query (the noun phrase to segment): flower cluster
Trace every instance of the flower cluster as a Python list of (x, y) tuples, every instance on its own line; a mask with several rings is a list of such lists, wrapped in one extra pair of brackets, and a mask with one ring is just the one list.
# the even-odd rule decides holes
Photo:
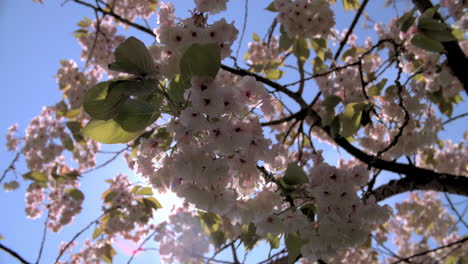
[[(460, 239), (454, 228), (455, 220), (443, 207), (442, 202), (438, 194), (431, 192), (427, 192), (422, 195), (418, 193), (411, 194), (411, 199), (406, 199), (402, 202), (396, 204), (397, 214), (391, 218), (387, 225), (388, 232), (395, 234), (393, 238), (395, 244), (398, 249), (397, 254), (400, 256), (410, 256), (429, 249), (429, 240), (432, 239), (438, 245), (444, 245)], [(436, 263), (438, 258), (447, 254), (454, 255), (466, 255), (466, 245), (454, 251), (449, 248), (411, 259), (413, 261), (423, 263)], [(412, 239), (413, 234), (417, 234), (422, 236), (426, 239), (421, 243)], [(392, 258), (390, 262), (398, 260)]]
[(363, 167), (357, 166), (350, 170), (342, 170), (331, 166), (326, 163), (322, 163), (313, 167), (310, 172), (309, 177), (310, 181), (309, 186), (311, 192), (315, 200), (317, 208), (316, 214), (317, 218), (315, 222), (309, 224), (310, 228), (303, 228), (300, 234), (307, 243), (300, 249), (303, 256), (312, 260), (319, 258), (325, 259), (330, 257), (334, 257), (337, 250), (343, 248), (354, 247), (363, 244), (366, 240), (371, 230), (387, 221), (391, 213), (390, 207), (386, 206), (382, 207), (376, 204), (374, 200), (370, 198), (364, 201), (359, 198), (356, 192), (356, 187), (364, 185), (368, 179), (368, 171)]
[(19, 189), (19, 183), (15, 180), (14, 180), (7, 182), (3, 183), (3, 189), (7, 192), (13, 191), (17, 189), (18, 187)]
[(45, 190), (42, 186), (37, 183), (34, 183), (30, 184), (26, 192), (25, 196), (26, 206), (25, 211), (28, 218), (34, 219), (39, 218), (42, 214), (42, 204), (43, 206), (46, 195), (45, 197)]
[(48, 228), (54, 232), (59, 232), (63, 226), (70, 224), (75, 216), (81, 212), (83, 200), (82, 197), (74, 197), (68, 193), (67, 195), (67, 190), (72, 190), (79, 186), (78, 182), (74, 180), (65, 180), (61, 182), (53, 182), (50, 187), (50, 192), (48, 198), (49, 202), (48, 206), (49, 212), (49, 219), (47, 225)]
[(206, 24), (206, 18), (202, 15), (194, 13), (191, 18), (186, 19), (179, 23), (175, 23), (174, 18), (174, 9), (172, 4), (163, 2), (160, 6), (159, 17), (159, 26), (155, 31), (159, 43), (165, 46), (154, 47), (152, 53), (155, 58), (158, 69), (165, 77), (170, 78), (179, 72), (179, 61), (184, 52), (191, 46), (196, 43), (200, 44), (217, 43), (221, 49), (221, 58), (227, 58), (231, 52), (231, 47), (237, 36), (238, 32), (233, 24), (229, 24), (223, 19), (209, 25)]
[(6, 136), (6, 140), (7, 140), (6, 146), (9, 151), (14, 151), (16, 150), (19, 143), (19, 139), (16, 137), (15, 136), (18, 126), (18, 124), (13, 124), (15, 125), (11, 125), (8, 129), (8, 132)]
[(138, 18), (148, 19), (155, 11), (155, 7), (158, 1), (156, 0), (107, 0), (108, 6), (110, 6), (113, 12), (118, 15), (130, 21), (133, 21)]
[(248, 52), (247, 63), (254, 65), (264, 65), (277, 60), (279, 55), (279, 41), (277, 37), (273, 37), (270, 43), (265, 42), (261, 41), (251, 42), (248, 45)]
[(439, 149), (437, 148), (431, 148), (418, 153), (417, 158), (417, 164), (424, 167), (428, 168), (433, 169), (437, 172), (444, 173), (449, 173), (457, 175), (463, 175), (468, 176), (468, 167), (465, 165), (468, 164), (468, 143), (466, 139), (461, 142), (457, 144), (449, 140), (443, 142), (443, 147)]
[(103, 72), (110, 74), (108, 71), (108, 65), (114, 61), (114, 56), (113, 52), (117, 47), (120, 44), (125, 40), (125, 37), (121, 35), (116, 35), (117, 30), (110, 17), (106, 17), (98, 21), (93, 21), (87, 29), (87, 34), (81, 35), (79, 36), (78, 40), (82, 48), (81, 59), (90, 62), (96, 71), (95, 75), (100, 79)]
[(297, 0), (292, 2), (288, 0), (275, 0), (275, 7), (279, 12), (277, 19), (284, 27), (287, 33), (290, 38), (295, 38), (299, 37), (304, 38), (327, 37), (330, 33), (331, 28), (335, 25), (334, 14), (328, 2), (324, 0)]
[(128, 179), (126, 175), (121, 174), (109, 181), (110, 185), (104, 196), (105, 202), (110, 203), (110, 207), (104, 210), (108, 211), (109, 218), (108, 219), (103, 227), (109, 235), (120, 234), (126, 239), (130, 239), (136, 242), (139, 241), (146, 232), (132, 232), (138, 229), (137, 227), (147, 224), (152, 214), (152, 210), (148, 208), (143, 200), (139, 199), (141, 196), (134, 192), (133, 186)]
[(93, 76), (91, 73), (87, 74), (79, 71), (78, 67), (75, 61), (71, 60), (61, 60), (60, 63), (61, 65), (57, 73), (56, 78), (60, 89), (63, 90), (71, 109), (75, 109), (81, 107), (83, 104), (86, 93), (90, 87), (97, 83), (98, 76)]
[(187, 203), (182, 207), (175, 209), (169, 217), (169, 223), (163, 227), (163, 231), (160, 236), (155, 237), (159, 243), (159, 253), (163, 262), (166, 263), (194, 263), (192, 261), (205, 254), (209, 251), (210, 239), (208, 235), (204, 232), (199, 219)]
[(25, 157), (27, 165), (30, 170), (40, 171), (44, 171), (54, 165), (55, 160), (59, 157), (64, 149), (64, 145), (54, 141), (54, 139), (58, 139), (62, 142), (66, 142), (71, 140), (69, 136), (65, 131), (65, 128), (62, 122), (62, 118), (54, 115), (54, 111), (52, 108), (44, 107), (40, 115), (32, 119), (26, 131), (22, 152)]

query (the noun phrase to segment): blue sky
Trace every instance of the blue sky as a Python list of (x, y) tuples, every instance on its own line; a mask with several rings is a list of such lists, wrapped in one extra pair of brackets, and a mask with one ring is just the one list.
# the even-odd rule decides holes
[[(76, 23), (85, 16), (93, 18), (95, 14), (90, 10), (72, 3), (61, 5), (62, 1), (46, 0), (44, 5), (33, 3), (29, 0), (0, 0), (0, 29), (2, 36), (0, 43), (0, 68), (2, 84), (2, 99), (0, 107), (0, 144), (3, 148), (5, 142), (4, 135), (11, 124), (19, 123), (19, 131), (24, 131), (31, 119), (40, 113), (42, 107), (55, 104), (61, 99), (55, 77), (61, 59), (73, 59), (78, 62), (80, 54), (80, 47), (73, 35), (73, 31), (77, 29)], [(6, 238), (0, 242), (15, 250), (30, 262), (35, 262), (37, 255), (43, 227), (44, 217), (36, 220), (25, 219), (24, 208), (24, 191), (27, 185), (23, 184), (19, 191), (5, 193), (0, 190), (0, 211), (3, 215), (0, 219), (0, 234)], [(57, 248), (61, 241), (67, 241), (79, 230), (100, 214), (97, 202), (106, 185), (104, 179), (115, 177), (117, 170), (126, 170), (121, 159), (106, 168), (89, 174), (83, 178), (82, 187), (86, 196), (83, 213), (75, 219), (73, 227), (68, 226), (59, 234), (48, 232), (47, 239), (41, 263), (51, 263), (57, 254)], [(267, 12), (257, 13), (271, 2), (252, 0), (249, 4), (248, 24), (239, 58), (245, 53), (247, 42), (251, 40), (252, 33), (257, 32), (262, 38), (275, 14)], [(236, 20), (235, 24), (240, 30), (242, 23), (244, 1), (231, 0), (231, 12), (222, 14), (229, 21)], [(186, 17), (188, 9), (193, 9), (193, 1), (173, 1), (179, 17)], [(14, 154), (1, 149), (0, 170), (3, 172), (13, 158)], [(339, 24), (349, 24), (354, 13), (340, 13), (336, 16)], [(148, 45), (152, 43), (152, 38), (131, 30), (122, 33), (126, 35), (134, 35), (141, 38)], [(463, 132), (459, 124), (452, 127), (457, 132), (444, 135), (443, 137), (461, 139)], [(377, 10), (376, 20), (386, 22), (389, 15), (371, 6), (367, 10)], [(0, 250), (0, 263), (16, 263), (7, 255)], [(19, 161), (17, 168), (19, 174), (27, 172), (23, 161)], [(328, 158), (337, 160), (335, 150), (329, 149)], [(127, 262), (128, 256), (117, 258), (115, 263)], [(458, 113), (467, 111), (465, 102), (462, 107), (457, 109)], [(146, 259), (154, 261), (155, 253), (151, 252)], [(150, 25), (155, 25), (157, 17), (153, 16), (150, 20)], [(366, 37), (360, 37), (357, 42), (362, 43)], [(99, 159), (102, 163), (107, 159), (104, 155)], [(107, 147), (107, 149), (117, 149), (120, 147)], [(360, 28), (357, 33), (365, 33)], [(237, 50), (237, 42), (232, 49)], [(82, 237), (90, 236), (89, 232)], [(209, 17), (215, 19), (221, 16)]]

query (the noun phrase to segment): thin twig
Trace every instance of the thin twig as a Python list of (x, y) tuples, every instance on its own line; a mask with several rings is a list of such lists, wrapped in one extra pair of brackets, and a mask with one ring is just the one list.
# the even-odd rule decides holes
[(457, 116), (450, 118), (442, 123), (442, 125), (445, 125), (451, 122), (463, 117), (468, 116), (468, 113), (464, 113), (462, 114), (461, 114)]
[(236, 61), (237, 61), (243, 40), (246, 29), (248, 16), (248, 0), (245, 0), (244, 11), (244, 16), (242, 29), (236, 52), (236, 57), (235, 55)]
[(6, 176), (8, 172), (8, 171), (13, 170), (15, 169), (14, 164), (18, 160), (21, 153), (19, 152), (17, 152), (15, 156), (12, 161), (11, 161), (9, 165), (4, 171), (0, 179), (0, 184)]
[(44, 224), (42, 238), (39, 251), (38, 256), (35, 263), (38, 264), (40, 261), (43, 250), (45, 243), (47, 232), (47, 226), (50, 216), (50, 210), (49, 210), (45, 221)]
[(342, 50), (346, 44), (356, 25), (366, 6), (368, 2), (368, 0), (364, 0), (360, 6), (355, 16), (347, 33), (344, 38), (340, 43), (340, 45), (333, 59), (335, 61), (337, 60), (340, 55)]
[(459, 219), (458, 218), (459, 222), (461, 222), (467, 229), (468, 227), (468, 226), (466, 222), (464, 221), (462, 216), (455, 207), (447, 193), (443, 193), (451, 208), (455, 213)]
[(67, 243), (65, 247), (62, 248), (54, 263), (58, 263), (61, 257), (71, 244), (83, 233), (90, 228), (93, 224), (97, 224), (99, 221), (107, 212), (99, 216), (98, 218), (91, 222), (85, 227), (73, 236), (73, 238)]
[(113, 161), (122, 153), (130, 148), (130, 146), (128, 146), (123, 149), (115, 153), (115, 155), (111, 158), (102, 164), (93, 168), (87, 170), (82, 173), (82, 175), (101, 168), (104, 167), (109, 164)]
[(143, 242), (142, 240), (142, 242), (137, 249), (132, 252), (132, 255), (128, 261), (127, 264), (130, 264), (135, 256), (138, 252), (143, 250), (143, 247), (151, 237), (153, 237), (158, 231), (158, 229), (155, 229), (148, 237), (147, 236)]

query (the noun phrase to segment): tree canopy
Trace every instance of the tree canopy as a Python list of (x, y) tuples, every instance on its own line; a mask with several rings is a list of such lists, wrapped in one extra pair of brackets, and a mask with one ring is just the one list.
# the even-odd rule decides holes
[[(468, 2), (463, 0), (420, 0), (371, 3), (367, 0), (277, 0), (261, 2), (262, 9), (253, 9), (250, 1), (198, 0), (172, 3), (158, 0), (67, 0), (63, 4), (85, 7), (88, 11), (78, 23), (74, 35), (82, 49), (79, 60), (61, 60), (56, 76), (61, 100), (53, 105), (44, 107), (23, 132), (12, 124), (7, 134), (7, 150), (15, 153), (0, 177), (5, 191), (13, 191), (26, 184), (25, 211), (27, 219), (44, 218), (43, 236), (36, 261), (25, 260), (20, 249), (8, 247), (8, 237), (0, 237), (0, 248), (22, 263), (40, 263), (47, 232), (59, 233), (68, 228), (82, 212), (87, 193), (83, 180), (91, 172), (106, 166), (121, 156), (134, 175), (127, 175), (119, 171), (92, 180), (108, 183), (99, 201), (93, 201), (102, 213), (89, 218), (89, 224), (64, 240), (51, 263), (113, 263), (118, 252), (116, 240), (129, 240), (138, 245), (128, 253), (128, 263), (137, 262), (142, 252), (158, 256), (163, 263), (252, 263), (245, 257), (251, 254), (257, 263), (463, 263), (468, 260), (466, 211), (468, 191), (468, 133), (462, 121), (468, 116), (465, 98), (468, 92), (467, 57)], [(455, 124), (461, 139), (442, 137)], [(224, 17), (234, 10), (243, 15), (232, 21)], [(165, 221), (159, 221), (163, 207), (171, 207)], [(245, 33), (256, 23), (260, 31), (249, 36)], [(103, 164), (96, 161), (98, 156), (111, 154)], [(379, 12), (384, 12), (389, 21), (380, 21)], [(398, 194), (406, 194), (395, 201), (387, 202)], [(461, 203), (452, 202), (454, 196), (461, 198)], [(141, 36), (153, 40), (146, 44)], [(147, 246), (155, 241), (157, 249)]]

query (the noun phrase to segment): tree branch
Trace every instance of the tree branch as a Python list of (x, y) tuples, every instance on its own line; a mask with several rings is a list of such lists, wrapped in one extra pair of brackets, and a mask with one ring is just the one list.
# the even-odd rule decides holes
[(14, 165), (19, 158), (21, 153), (19, 152), (17, 152), (15, 156), (9, 165), (4, 171), (2, 174), (2, 176), (0, 178), (0, 184), (6, 176), (8, 172), (8, 171), (13, 170), (15, 169)]
[(242, 76), (251, 76), (255, 78), (256, 80), (265, 84), (276, 90), (281, 92), (287, 95), (292, 99), (295, 101), (303, 108), (307, 107), (308, 105), (301, 95), (298, 94), (273, 81), (256, 74), (243, 69), (235, 69), (230, 67), (226, 65), (221, 65), (222, 69), (237, 75)]
[(21, 262), (21, 263), (26, 264), (31, 264), (28, 262), (17, 253), (9, 248), (0, 243), (0, 249), (1, 249), (8, 253), (15, 258)]
[(137, 29), (153, 36), (156, 36), (154, 32), (152, 30), (141, 25), (136, 23), (134, 23), (122, 17), (115, 13), (111, 10), (109, 11), (102, 9), (102, 8), (80, 0), (73, 0), (74, 2), (88, 7), (91, 8), (97, 12), (99, 12), (105, 15), (109, 15), (113, 17), (119, 21), (129, 26), (133, 27)]
[[(464, 89), (468, 94), (468, 76), (466, 73), (466, 69), (468, 66), (468, 60), (458, 43), (455, 39), (454, 41), (441, 42), (446, 51), (447, 61), (448, 66), (451, 70), (453, 75), (462, 83)], [(420, 12), (423, 13), (428, 9), (434, 7), (430, 0), (412, 0), (413, 4), (417, 7)], [(434, 18), (439, 20), (443, 23), (445, 23), (442, 18), (440, 14), (436, 11)]]
[(393, 264), (397, 264), (397, 263), (409, 261), (412, 257), (413, 258), (431, 253), (432, 252), (434, 252), (444, 248), (450, 247), (457, 244), (461, 244), (467, 241), (468, 239), (468, 237), (464, 237), (464, 238), (454, 242), (429, 250), (425, 251), (419, 253), (403, 259), (397, 261), (392, 263)]
[[(408, 176), (399, 180), (393, 180), (386, 184), (379, 187), (372, 192), (377, 201), (381, 201), (392, 196), (397, 194), (415, 190), (423, 190), (430, 191), (428, 190), (443, 192), (468, 196), (468, 177), (448, 175), (449, 174), (439, 174), (432, 171), (426, 170), (426, 173), (414, 174), (407, 174)], [(413, 167), (420, 170), (425, 170), (420, 168)]]

